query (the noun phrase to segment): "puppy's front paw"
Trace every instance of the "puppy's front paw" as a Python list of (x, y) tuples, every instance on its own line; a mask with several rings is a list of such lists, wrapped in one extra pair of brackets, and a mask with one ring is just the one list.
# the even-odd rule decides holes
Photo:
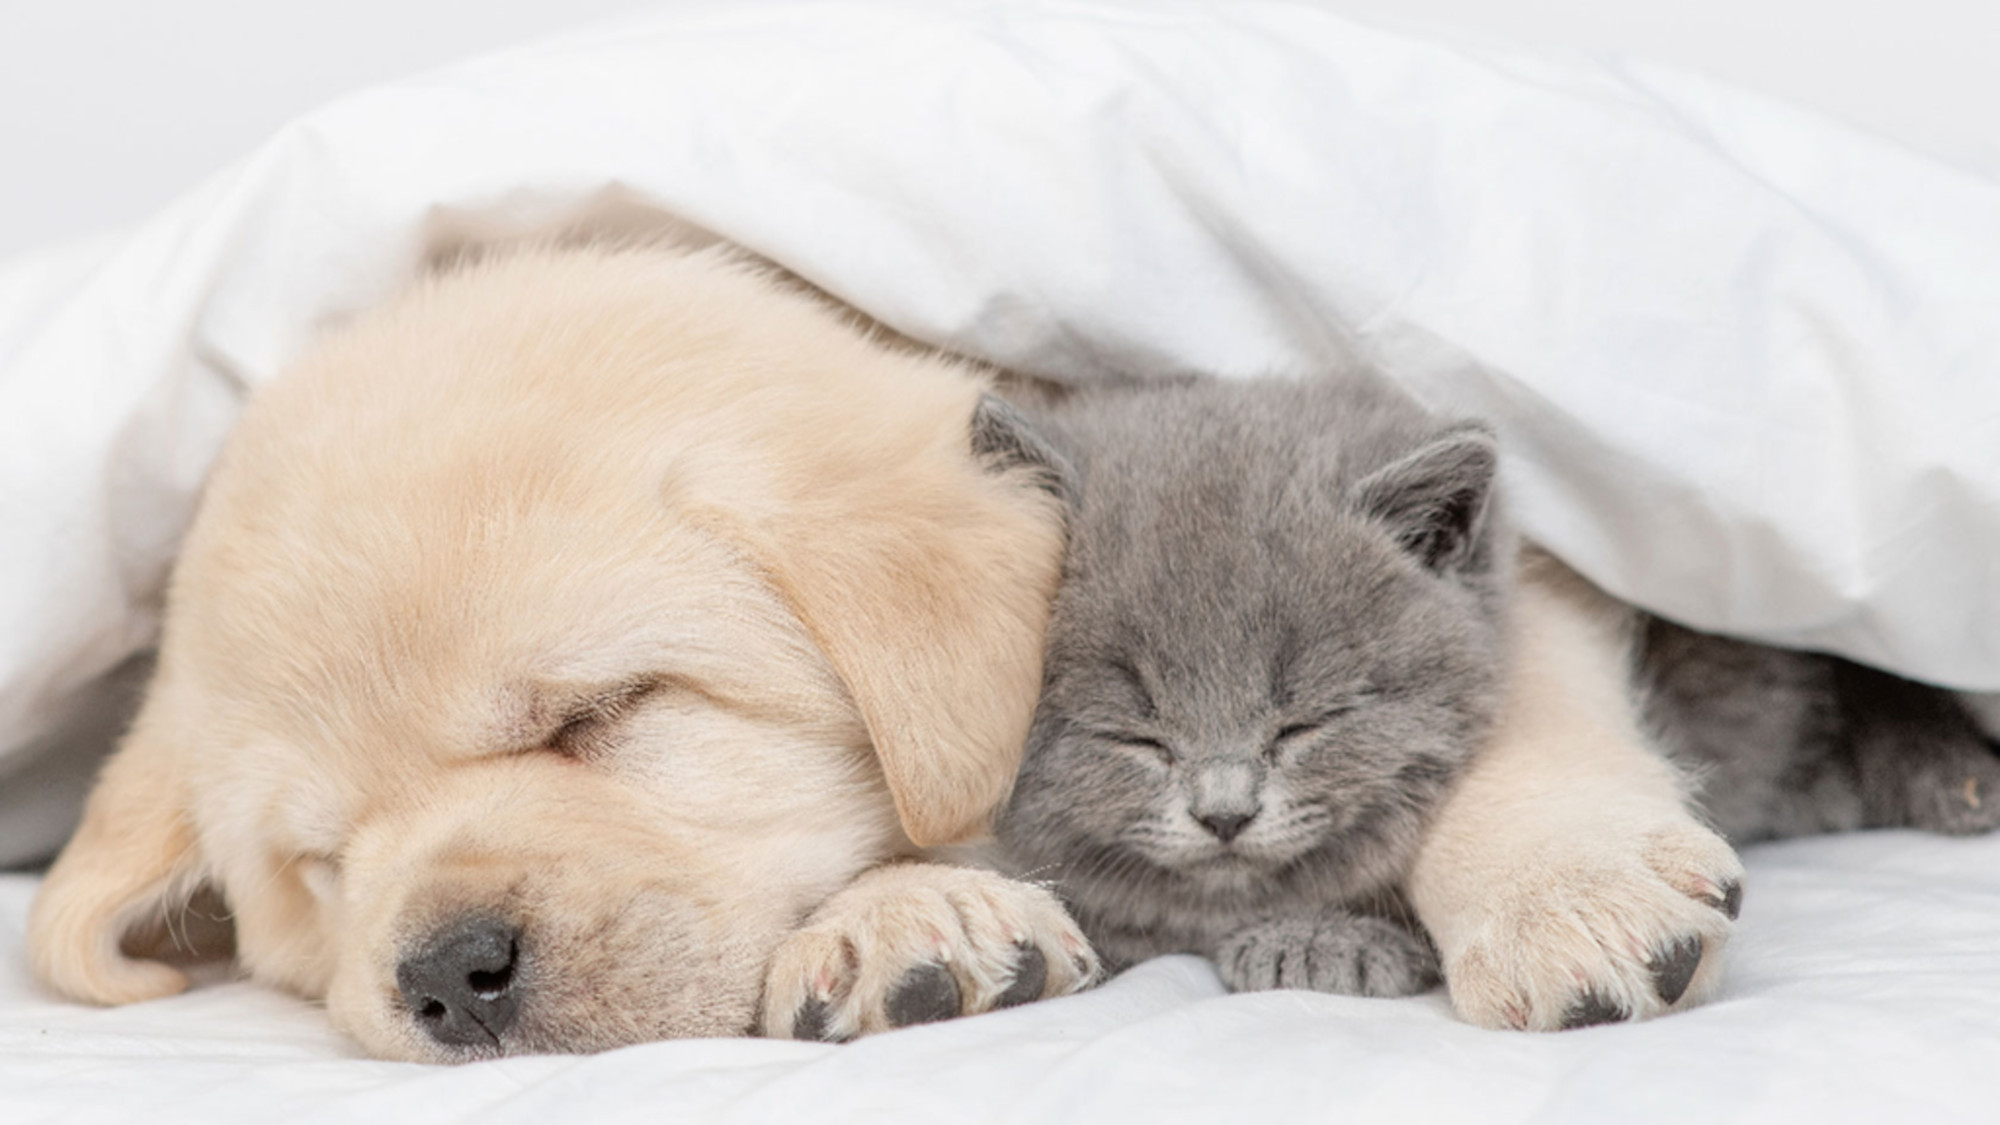
[(762, 1013), (765, 1035), (839, 1042), (873, 1032), (997, 1009), (1076, 991), (1094, 981), (1098, 968), (1096, 956), (1060, 903), (1046, 890), (986, 871), (915, 863), (877, 867), (828, 900), (780, 947), (767, 974)]
[(1723, 951), (1741, 904), (1743, 869), (1733, 850), (1718, 836), (1683, 814), (1678, 820), (1637, 830), (1612, 818), (1547, 838), (1536, 854), (1515, 853), (1496, 868), (1467, 925), (1455, 926), (1455, 940), (1440, 942), (1445, 976), (1454, 1006), (1466, 1020), (1486, 1027), (1555, 1030), (1652, 1016), (1704, 1001), (1719, 981)]
[(1318, 915), (1273, 918), (1259, 921), (1225, 939), (1216, 951), (1217, 970), (1231, 991), (1298, 989), (1371, 997), (1401, 997), (1423, 992), (1438, 982), (1437, 958), (1426, 939), (1388, 920), (1331, 909)]

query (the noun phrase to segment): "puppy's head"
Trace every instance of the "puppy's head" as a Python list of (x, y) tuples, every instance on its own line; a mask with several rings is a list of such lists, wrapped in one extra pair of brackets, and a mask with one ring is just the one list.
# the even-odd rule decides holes
[(723, 254), (528, 252), (433, 281), (347, 330), (253, 400), (212, 478), (171, 585), (159, 670), (144, 707), (35, 905), (30, 942), (39, 973), (65, 993), (112, 1004), (175, 992), (185, 979), (131, 940), (206, 885), (228, 901), (239, 958), (256, 978), (327, 1000), (334, 1019), (377, 1055), (435, 1061), (749, 1031), (767, 955), (804, 912), (867, 865), (914, 844), (945, 843), (979, 829), (1009, 782), (1038, 688), (1041, 636), (1061, 554), (1060, 517), (970, 372), (875, 342), (830, 310)]

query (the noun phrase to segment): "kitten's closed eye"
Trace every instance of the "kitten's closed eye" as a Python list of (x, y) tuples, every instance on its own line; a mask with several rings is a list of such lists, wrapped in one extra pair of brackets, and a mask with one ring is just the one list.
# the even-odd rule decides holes
[(1266, 759), (1275, 761), (1284, 750), (1308, 744), (1336, 720), (1355, 711), (1366, 703), (1370, 697), (1361, 696), (1321, 711), (1309, 719), (1284, 725), (1273, 734), (1264, 752)]
[(1322, 730), (1322, 724), (1318, 721), (1294, 724), (1283, 727), (1274, 734), (1263, 751), (1263, 757), (1268, 762), (1276, 763), (1286, 750), (1305, 744)]
[(1171, 766), (1176, 758), (1171, 748), (1163, 742), (1155, 738), (1122, 732), (1098, 732), (1098, 736), (1125, 749), (1149, 755), (1161, 765)]

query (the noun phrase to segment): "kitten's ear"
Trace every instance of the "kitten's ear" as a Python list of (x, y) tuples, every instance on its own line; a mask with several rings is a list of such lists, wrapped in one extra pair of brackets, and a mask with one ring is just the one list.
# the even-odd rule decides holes
[(1068, 510), (1075, 496), (1075, 471), (1067, 459), (1048, 442), (1014, 406), (988, 391), (982, 394), (970, 421), (970, 444), (975, 457), (990, 471), (1001, 473), (1021, 470), (1025, 482), (1054, 496)]
[(1361, 512), (1386, 524), (1399, 543), (1427, 568), (1441, 574), (1456, 573), (1481, 564), (1491, 553), (1483, 549), (1498, 467), (1497, 437), (1483, 425), (1466, 424), (1373, 474), (1354, 487), (1354, 503)]

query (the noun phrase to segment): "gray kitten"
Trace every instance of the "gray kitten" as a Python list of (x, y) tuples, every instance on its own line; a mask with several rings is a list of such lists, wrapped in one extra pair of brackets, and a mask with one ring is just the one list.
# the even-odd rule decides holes
[(1495, 505), (1496, 441), (1480, 424), (1438, 421), (1384, 381), (1358, 375), (1303, 381), (1211, 382), (1085, 392), (1027, 414), (1056, 451), (1049, 459), (1071, 506), (1070, 546), (1046, 644), (1045, 685), (1022, 771), (995, 833), (1017, 870), (1055, 882), (1101, 955), (1114, 967), (1172, 951), (1208, 955), (1234, 990), (1292, 987), (1371, 995), (1408, 995), (1436, 983), (1436, 958), (1396, 896), (1429, 815), (1493, 724), (1504, 674), (1504, 606), (1512, 553)]
[(1734, 843), (1862, 828), (1910, 827), (1948, 834), (1983, 833), (2000, 826), (2000, 756), (1972, 710), (1954, 694), (1835, 657), (1751, 644), (1697, 632), (1652, 617), (1641, 625), (1638, 674), (1643, 712), (1662, 750), (1694, 775), (1701, 811)]
[[(1015, 871), (1054, 882), (1111, 968), (1172, 951), (1207, 955), (1233, 990), (1297, 987), (1378, 997), (1410, 994), (1436, 983), (1436, 958), (1397, 898), (1427, 819), (1490, 729), (1506, 668), (1502, 626), (1514, 543), (1497, 512), (1495, 440), (1481, 425), (1436, 419), (1378, 376), (1349, 372), (1308, 381), (1184, 382), (1094, 390), (1034, 402), (1003, 426), (1009, 458), (1037, 463), (1071, 510), (1070, 548), (1048, 635), (1044, 690), (1021, 771), (995, 832)], [(1954, 696), (1833, 658), (1744, 644), (1635, 615), (1635, 683), (1663, 751), (1703, 780), (1704, 811), (1735, 841), (1866, 826), (1914, 826), (1949, 832), (1988, 831), (2000, 818), (2000, 760)]]

